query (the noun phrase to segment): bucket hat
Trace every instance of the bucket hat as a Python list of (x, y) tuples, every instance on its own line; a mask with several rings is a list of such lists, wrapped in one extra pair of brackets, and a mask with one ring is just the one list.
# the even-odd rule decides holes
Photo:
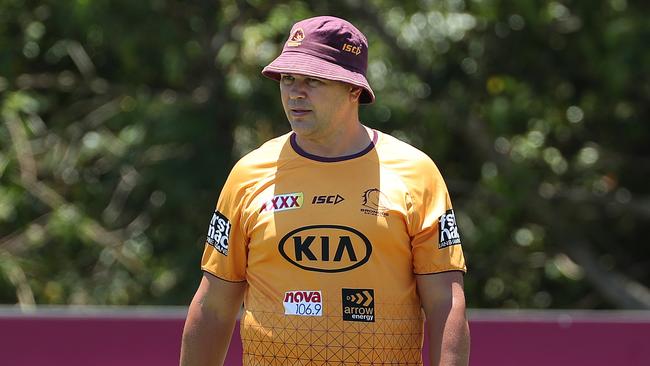
[(368, 43), (366, 37), (357, 28), (347, 21), (333, 16), (320, 16), (300, 21), (293, 25), (292, 29), (280, 55), (262, 70), (263, 75), (279, 82), (281, 74), (296, 74), (343, 82), (361, 87), (362, 91), (358, 102), (368, 104), (373, 102), (375, 98), (374, 94), (366, 78), (368, 54)]

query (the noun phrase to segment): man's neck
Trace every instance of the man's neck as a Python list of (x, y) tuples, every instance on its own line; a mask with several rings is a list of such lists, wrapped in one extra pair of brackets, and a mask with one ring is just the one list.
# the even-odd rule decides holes
[(341, 129), (329, 134), (316, 138), (302, 137), (296, 134), (296, 142), (300, 148), (310, 154), (323, 157), (340, 157), (352, 155), (360, 152), (367, 148), (372, 140), (371, 131), (358, 121), (346, 129)]

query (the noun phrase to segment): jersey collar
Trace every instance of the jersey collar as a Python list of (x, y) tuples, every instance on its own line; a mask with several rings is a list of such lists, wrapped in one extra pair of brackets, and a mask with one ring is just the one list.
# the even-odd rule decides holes
[(300, 155), (311, 160), (322, 162), (338, 162), (358, 158), (366, 154), (372, 150), (375, 146), (378, 140), (378, 135), (377, 131), (372, 129), (373, 136), (372, 140), (366, 148), (359, 152), (354, 154), (337, 157), (324, 157), (312, 154), (305, 151), (297, 144), (296, 139), (296, 134), (292, 133), (290, 137), (290, 143), (295, 152)]

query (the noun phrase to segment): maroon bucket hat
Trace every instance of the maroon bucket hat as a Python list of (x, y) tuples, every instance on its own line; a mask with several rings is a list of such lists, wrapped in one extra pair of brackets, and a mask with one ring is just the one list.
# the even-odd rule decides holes
[(368, 43), (366, 37), (355, 27), (350, 23), (342, 19), (330, 16), (321, 16), (302, 20), (294, 25), (280, 55), (262, 70), (262, 74), (267, 77), (279, 81), (282, 73), (303, 75), (344, 82), (363, 88), (359, 101), (363, 104), (368, 104), (373, 102), (375, 98), (374, 93), (370, 87), (366, 77), (368, 53)]

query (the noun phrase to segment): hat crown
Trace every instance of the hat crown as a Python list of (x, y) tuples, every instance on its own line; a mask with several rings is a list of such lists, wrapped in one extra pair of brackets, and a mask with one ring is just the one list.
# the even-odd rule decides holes
[(310, 54), (362, 74), (365, 76), (367, 68), (368, 50), (368, 43), (366, 37), (353, 25), (347, 21), (336, 17), (328, 16), (320, 16), (303, 20), (294, 24), (282, 52), (298, 52)]

